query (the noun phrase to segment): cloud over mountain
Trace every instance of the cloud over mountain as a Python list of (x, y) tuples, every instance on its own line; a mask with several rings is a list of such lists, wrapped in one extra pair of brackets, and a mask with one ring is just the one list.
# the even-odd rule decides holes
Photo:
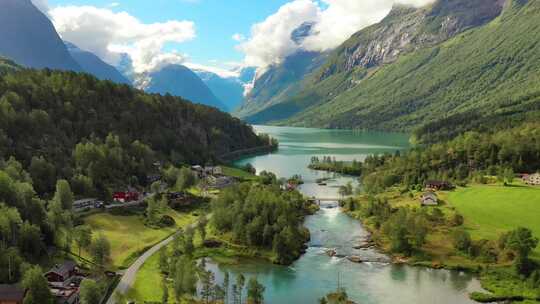
[(194, 23), (190, 21), (184, 21), (172, 20), (164, 22), (146, 24), (126, 12), (115, 12), (107, 8), (99, 8), (92, 6), (59, 6), (49, 10), (49, 14), (57, 30), (63, 38), (76, 44), (81, 48), (97, 55), (109, 63), (114, 65), (118, 64), (123, 53), (127, 53), (131, 57), (134, 73), (152, 72), (159, 69), (166, 65), (184, 63), (186, 56), (176, 51), (163, 51), (166, 43), (179, 43), (191, 40), (196, 36)]
[[(422, 6), (434, 1), (432, 0), (323, 0), (319, 1), (313, 0), (295, 0), (282, 6), (278, 11), (261, 22), (253, 25), (249, 39), (239, 45), (238, 49), (245, 53), (245, 64), (261, 67), (279, 63), (288, 56), (301, 49), (309, 51), (323, 51), (337, 47), (353, 34), (363, 28), (379, 21), (386, 16), (394, 4), (403, 4), (415, 6)], [(313, 24), (309, 37), (304, 38), (301, 44), (295, 43), (291, 37), (291, 33), (307, 22)]]

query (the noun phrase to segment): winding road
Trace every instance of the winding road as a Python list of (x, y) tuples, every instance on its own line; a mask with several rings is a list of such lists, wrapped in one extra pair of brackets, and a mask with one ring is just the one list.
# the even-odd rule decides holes
[[(116, 304), (115, 294), (119, 293), (122, 294), (126, 294), (133, 285), (135, 281), (136, 275), (144, 263), (153, 255), (161, 249), (171, 243), (182, 231), (179, 230), (171, 236), (152, 247), (145, 252), (127, 269), (125, 271), (120, 281), (106, 303), (107, 304)], [(198, 222), (198, 221), (184, 228), (195, 228)], [(207, 215), (207, 219), (210, 219), (211, 215)]]

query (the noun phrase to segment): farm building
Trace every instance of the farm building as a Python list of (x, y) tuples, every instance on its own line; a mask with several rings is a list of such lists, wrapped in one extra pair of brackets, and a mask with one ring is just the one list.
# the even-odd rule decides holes
[(436, 194), (434, 192), (428, 191), (423, 194), (421, 198), (421, 205), (424, 206), (437, 206), (438, 204), (438, 198)]

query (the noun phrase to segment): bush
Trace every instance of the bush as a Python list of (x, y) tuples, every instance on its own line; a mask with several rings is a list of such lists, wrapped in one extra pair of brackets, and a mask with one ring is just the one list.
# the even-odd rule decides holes
[(159, 225), (162, 227), (171, 227), (175, 225), (176, 223), (174, 219), (171, 216), (167, 215), (163, 215), (160, 219), (159, 221)]
[(469, 233), (463, 229), (459, 229), (453, 232), (453, 244), (455, 249), (461, 252), (468, 253), (469, 253), (470, 249), (472, 243), (471, 238)]

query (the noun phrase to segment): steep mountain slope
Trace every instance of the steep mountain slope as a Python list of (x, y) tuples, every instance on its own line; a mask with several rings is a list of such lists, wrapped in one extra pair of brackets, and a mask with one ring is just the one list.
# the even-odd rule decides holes
[(97, 56), (90, 52), (82, 50), (75, 45), (69, 42), (65, 42), (67, 48), (69, 52), (72, 57), (81, 67), (84, 71), (95, 76), (99, 79), (104, 80), (109, 80), (113, 81), (117, 83), (130, 84), (131, 82), (112, 66), (106, 63)]
[[(308, 79), (304, 81), (305, 85), (299, 94), (280, 104), (266, 110), (258, 115), (262, 121), (283, 119), (314, 106), (324, 104), (332, 100), (337, 100), (345, 92), (361, 87), (362, 83), (368, 81), (381, 68), (392, 65), (399, 59), (437, 45), (465, 31), (482, 26), (499, 16), (504, 6), (504, 0), (439, 0), (426, 7), (417, 9), (403, 6), (395, 6), (389, 14), (379, 23), (362, 30), (357, 33), (331, 54), (326, 64)], [(296, 124), (311, 123), (300, 119), (293, 119)], [(343, 109), (339, 108), (331, 110), (331, 114)], [(329, 122), (320, 125), (331, 126)], [(347, 107), (352, 103), (349, 99)]]
[(251, 118), (256, 116), (257, 114), (267, 108), (286, 100), (299, 92), (302, 87), (302, 80), (315, 70), (321, 66), (326, 58), (325, 54), (314, 52), (300, 51), (288, 57), (281, 64), (268, 67), (266, 71), (260, 76), (255, 81), (252, 89), (246, 97), (244, 102), (240, 108), (234, 114), (250, 122), (257, 122)]
[(198, 70), (193, 70), (209, 88), (224, 105), (225, 105), (227, 109), (231, 111), (235, 109), (242, 103), (244, 90), (244, 84), (239, 78), (235, 77), (222, 77), (214, 73), (208, 71)]
[[(423, 135), (427, 139), (433, 128), (443, 128), (449, 133), (489, 124), (502, 119), (518, 119), (536, 113), (540, 110), (540, 24), (540, 1), (513, 0), (507, 2), (505, 10), (500, 17), (486, 25), (466, 32), (437, 46), (421, 49), (400, 58), (394, 63), (375, 70), (360, 68), (343, 75), (361, 75), (351, 87), (322, 105), (313, 107), (293, 118), (288, 122), (299, 125), (322, 126), (336, 128), (373, 128), (391, 130), (409, 130), (426, 124), (432, 127), (424, 128)], [(335, 75), (322, 82), (332, 81)], [(444, 121), (454, 123), (445, 125)]]
[(46, 68), (77, 71), (82, 71), (81, 68), (70, 55), (65, 45), (58, 35), (53, 25), (49, 19), (32, 4), (30, 0), (2, 0), (0, 3), (0, 55), (13, 60), (19, 64), (27, 67), (38, 68)]
[[(248, 121), (257, 123), (257, 114), (267, 108), (277, 104), (297, 94), (302, 87), (302, 81), (308, 75), (322, 66), (327, 58), (327, 54), (323, 53), (306, 51), (301, 49), (285, 58), (282, 62), (267, 67), (262, 74), (257, 76), (249, 93), (244, 99), (244, 103), (234, 114)], [(313, 29), (314, 23), (306, 22), (291, 32), (290, 40), (300, 47), (306, 37), (308, 37)]]
[(148, 75), (149, 83), (144, 86), (145, 91), (152, 93), (169, 94), (187, 99), (194, 102), (215, 107), (224, 111), (227, 111), (227, 107), (221, 102), (201, 79), (192, 71), (188, 68), (182, 65), (170, 65)]

